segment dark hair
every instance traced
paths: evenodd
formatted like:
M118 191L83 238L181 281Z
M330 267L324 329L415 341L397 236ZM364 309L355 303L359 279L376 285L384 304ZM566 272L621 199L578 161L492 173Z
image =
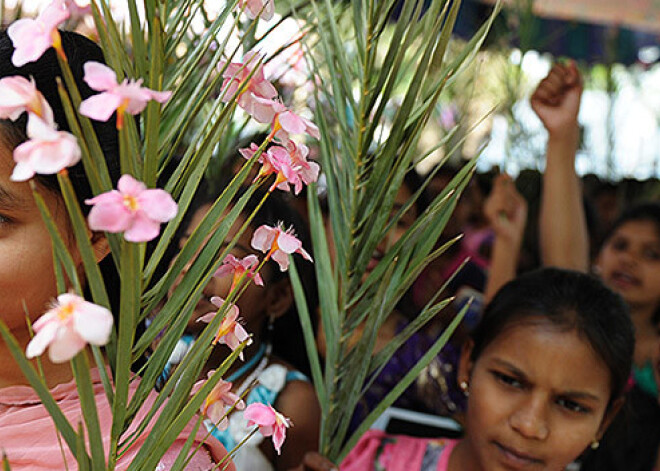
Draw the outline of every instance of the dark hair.
M586 340L607 366L610 372L611 393L610 402L622 396L630 374L634 349L634 329L625 303L622 298L593 276L578 272L553 268L544 268L520 276L503 286L486 308L481 322L472 335L474 346L471 359L476 360L488 345L513 323L531 320L543 320L566 330L575 331Z
M660 233L660 203L654 202L648 202L635 205L623 212L615 222L604 238L605 243L619 227L629 222L647 221L651 222L656 226L656 230Z
M423 184L424 180L414 168L412 168L406 173L402 184L409 190L411 195L415 194ZM415 201L414 206L418 217L421 216L428 206L429 202L428 191L424 188Z
M288 312L275 320L270 337L274 354L291 364L302 372L309 375L311 371L304 344L304 337L294 302ZM286 196L278 190L269 195L249 224L253 231L262 225L276 226L281 221L287 228L292 227L306 251L311 252L311 243L308 231L301 217L286 200ZM316 329L316 310L318 299L313 265L296 254L293 258L303 286L314 330ZM225 184L212 185L209 181L202 181L181 223L177 240L188 227L195 212L200 208L215 201ZM277 263L271 260L265 266L264 278L266 283L288 279L288 273L281 272ZM252 214L263 197L263 192L257 191L248 202L241 213L246 216ZM245 190L241 189L239 195Z
M36 86L52 108L55 122L60 130L71 131L58 93L57 78L63 76L54 49L50 48L37 61L28 63L21 67L15 67L11 60L14 49L12 42L4 29L0 34L0 78L17 75L34 79ZM83 99L97 93L90 89L83 79L84 74L83 67L86 62L91 61L104 62L102 51L94 42L76 33L70 32L60 32L63 47L74 78ZM113 184L118 180L120 171L119 164L118 137L113 119L106 123L93 121L93 125L106 160ZM24 113L19 119L13 122L8 120L0 120L0 137L9 147L15 147L27 139L26 133L27 113ZM92 192L81 161L74 166L68 168L68 174L83 212L87 213L91 209L84 204L84 200L92 197ZM111 257L107 256L99 265L105 281L111 303L114 313L118 307L119 293L119 281L117 272ZM38 175L34 178L42 187L56 194L61 195L56 175Z

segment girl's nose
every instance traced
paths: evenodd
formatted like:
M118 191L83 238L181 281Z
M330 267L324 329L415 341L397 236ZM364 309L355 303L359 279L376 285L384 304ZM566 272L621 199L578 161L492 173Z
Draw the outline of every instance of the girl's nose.
M530 398L525 403L520 405L511 415L509 421L512 428L525 438L537 440L544 440L548 438L550 431L547 417L547 413L545 403L541 398Z

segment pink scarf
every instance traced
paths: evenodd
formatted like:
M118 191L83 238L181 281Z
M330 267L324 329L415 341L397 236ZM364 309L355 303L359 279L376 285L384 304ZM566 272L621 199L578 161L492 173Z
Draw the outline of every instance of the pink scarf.
M75 460L63 439L61 449L52 419L31 387L27 386L12 386L0 390L0 454L5 453L13 470L66 470L63 459L63 449L68 469L78 469ZM214 464L228 453L217 440L211 437L205 440L206 432L202 426L195 439L194 450L198 444L204 443L200 451L195 455L186 469L204 471L212 469ZM64 414L75 429L82 420L77 389L73 381L55 387L50 391ZM101 429L106 452L109 448L109 437L112 424L112 413L101 383L98 371L93 369L91 373ZM183 431L162 459L158 469L165 470L170 468L192 430L192 422ZM146 438L152 430L154 419L132 446L118 460L115 470L126 470L139 451ZM151 393L137 414L133 424L126 433L130 434L147 414L157 397L156 393ZM135 380L131 383L129 395L133 396L140 381ZM235 471L233 463L227 469Z

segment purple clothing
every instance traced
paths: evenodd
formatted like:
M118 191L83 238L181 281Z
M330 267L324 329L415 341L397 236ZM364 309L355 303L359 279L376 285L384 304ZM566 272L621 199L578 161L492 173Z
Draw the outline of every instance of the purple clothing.
M393 406L442 416L451 416L458 412L464 411L466 403L464 394L458 386L456 377L460 353L460 348L448 342L441 351L394 403ZM360 400L351 422L351 431L355 430L367 416L378 404L403 378L417 363L433 344L436 339L429 337L424 331L418 331L409 338L395 353ZM406 327L407 323L401 322L397 327L397 335Z

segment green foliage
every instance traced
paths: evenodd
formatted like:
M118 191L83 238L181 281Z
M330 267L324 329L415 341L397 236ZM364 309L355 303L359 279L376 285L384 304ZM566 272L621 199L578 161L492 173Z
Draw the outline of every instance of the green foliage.
M311 0L311 12L292 8L299 17L313 18L315 34L307 37L306 46L315 79L316 121L322 133L321 160L325 174L329 209L328 222L332 229L333 252L324 231L325 223L315 191L309 192L310 220L320 301L320 321L327 344L323 368L314 352L309 315L300 304L315 385L322 408L321 453L339 462L382 410L391 404L414 379L416 374L444 344L458 321L449 326L432 350L404 380L390 393L352 436L347 435L353 412L375 373L381 370L398 347L446 304L446 300L432 303L423 310L413 325L395 338L391 347L373 354L378 331L422 269L445 249L433 249L473 170L474 162L468 163L400 239L390 246L376 268L369 272L367 267L373 254L413 201L399 211L393 210L395 198L406 174L416 162L417 143L448 81L460 80L460 73L476 54L490 25L486 24L452 61L445 62L445 55L460 2L433 1L423 13L423 2L355 0L348 5L327 0ZM299 285L292 271L297 299L301 298ZM396 4L402 7L395 21L393 15ZM358 326L363 327L358 339L352 334ZM386 116L386 109L395 108L393 116Z

